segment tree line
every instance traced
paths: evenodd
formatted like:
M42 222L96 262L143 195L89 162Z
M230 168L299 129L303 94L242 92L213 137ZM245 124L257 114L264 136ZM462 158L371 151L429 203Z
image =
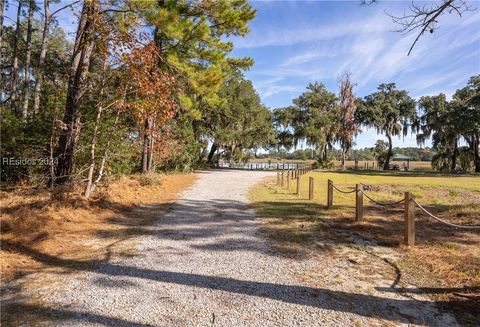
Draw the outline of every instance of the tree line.
M255 11L246 0L192 1L160 0L156 1L104 0L76 1L64 4L54 0L45 0L41 3L31 0L9 1L0 0L2 23L0 44L1 56L1 75L2 165L1 176L3 181L34 180L51 187L60 186L84 185L87 198L101 181L112 175L170 169L187 170L214 159L215 155L221 155L233 160L241 160L245 149L261 147L275 138L270 111L262 103L251 82L243 78L242 71L254 64L251 58L236 58L230 55L233 49L232 36L244 36L249 32L248 23L255 17ZM79 18L75 36L72 40L59 24L58 14L69 10ZM9 24L3 24L5 8L12 8L17 16L9 18Z
M480 75L472 76L465 87L457 90L449 102L444 94L433 96L423 96L417 101L410 96L406 90L399 90L394 83L381 83L376 91L362 98L355 97L352 91L353 83L348 73L340 79L338 96L326 89L324 84L316 82L308 85L307 90L294 100L291 106L273 109L273 120L278 133L277 151L294 149L300 142L304 142L315 151L315 155L321 165L328 166L332 157L328 155L334 152L334 144L340 145L341 159L344 163L353 144L353 139L361 132L361 128L368 127L373 128L380 134L384 134L388 142L379 141L375 147L378 160L386 171L390 166L390 162L394 154L393 147L393 138L415 133L420 146L431 138L433 151L432 162L433 167L443 171L470 170L480 173Z
M366 147L358 149L352 149L346 153L345 157L347 161L377 161L383 164L383 160L387 147L386 142L382 140L377 140L375 146L371 147ZM271 149L267 152L256 155L257 158L267 159L271 158L293 160L314 160L316 159L314 150L310 148L298 149L291 151L287 151L282 148L279 150L275 149ZM436 154L436 153L431 147L394 147L392 151L396 154L401 154L410 157L412 161L418 161L431 162ZM333 148L329 154L329 159L337 161L342 161L344 153L341 149Z
M248 24L255 16L255 11L246 0L168 0L146 1L120 0L87 0L64 3L54 0L30 0L10 1L0 0L1 24L0 44L1 60L0 66L1 154L1 177L3 181L34 181L49 187L82 186L87 197L109 176L139 172L146 174L158 170L186 170L212 163L221 158L233 161L247 160L260 149L290 150L305 141L313 150L315 158L323 164L327 163L334 144L340 145L342 160L348 159L355 138L363 126L370 126L385 134L389 142L384 165L387 169L393 152L391 138L409 132L416 132L421 143L432 137L438 168L480 170L479 143L479 76L472 77L466 87L456 92L450 102L445 96L423 97L417 102L393 84L381 84L377 91L361 99L354 96L354 85L348 73L341 77L338 95L327 90L322 83L314 82L288 107L270 111L261 101L251 82L242 73L254 64L252 58L232 58L233 44L229 38L245 36L249 32ZM78 17L75 34L72 39L59 24L59 16L66 11ZM4 14L6 7L16 14L6 22Z

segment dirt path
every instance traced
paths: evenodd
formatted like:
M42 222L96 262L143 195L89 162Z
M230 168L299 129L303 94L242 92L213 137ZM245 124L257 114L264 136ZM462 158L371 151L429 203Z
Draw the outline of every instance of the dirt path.
M456 326L454 318L437 310L434 304L421 297L405 297L391 290L393 279L379 271L383 269L390 269L395 277L395 271L385 259L391 253L381 253L381 249L372 255L349 248L338 248L337 256L319 254L307 259L286 258L270 250L248 203L247 194L250 187L271 172L223 171L200 172L198 182L183 194L182 199L142 235L130 239L135 250L127 253L112 248L112 259L108 262L92 266L59 261L58 265L74 267L76 272L65 277L52 274L51 284L37 289L35 294L25 295L21 301L17 298L19 308L36 314L39 318L55 325L114 326L354 326L376 326L412 324L443 326ZM370 262L372 266L361 266L359 262ZM153 205L142 210L156 210Z

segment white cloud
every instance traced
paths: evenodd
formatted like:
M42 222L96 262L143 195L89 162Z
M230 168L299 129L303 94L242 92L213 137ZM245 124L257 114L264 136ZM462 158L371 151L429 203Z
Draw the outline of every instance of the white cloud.
M337 38L348 36L353 34L372 33L386 29L384 24L379 24L380 20L385 20L383 12L382 15L378 14L374 16L364 17L357 21L347 21L343 20L327 25L323 21L316 25L307 25L298 23L293 26L284 25L282 30L277 26L268 26L259 31L254 31L245 38L234 38L234 43L237 48L257 48L269 46L289 46L308 42L308 43L331 40Z
M299 24L292 28L288 28L288 23L268 26L264 29L254 31L253 37L248 37L239 44L246 51L253 54L262 53L261 61L248 74L266 104L273 107L290 105L292 99L304 91L309 82L318 81L326 83L330 90L336 92L335 82L340 74L347 70L352 72L354 81L358 84L354 92L360 97L375 91L377 84L384 82L396 82L399 88L408 90L411 96L418 99L422 95L446 94L450 98L457 89L465 85L469 76L480 73L480 11L460 19L452 15L443 17L440 29L433 34L426 34L420 38L411 55L406 55L416 36L415 33L403 34L394 32L390 18L382 12L369 16L346 17L342 20ZM372 146L376 140L383 137L372 130L367 130L359 137L357 143L359 147ZM395 145L404 146L417 146L415 136L409 136L405 139L395 140ZM478 66L471 67L477 57Z
M297 65L310 62L316 60L327 58L333 58L339 55L337 53L332 51L328 51L325 47L320 49L317 49L299 53L288 58L279 66L284 67L288 67L293 65Z
M263 86L261 85L257 87L257 88L264 99L280 93L296 93L300 91L299 87L298 86L288 85L269 85Z
M242 40L236 40L235 44L249 53L261 55L262 61L248 74L264 99L275 107L287 105L304 90L308 83L315 81L325 82L331 91L336 91L333 86L338 76L346 70L352 72L354 81L357 85L355 91L358 96L363 96L374 91L380 82L396 82L399 88L408 90L413 97L443 93L451 97L455 90L465 85L469 76L480 73L480 10L466 14L463 18L453 15L445 15L441 17L439 29L432 34L428 33L421 37L409 57L407 53L416 36L415 32L406 34L391 32L395 27L389 17L381 10L371 11L369 16L360 16L356 10L323 21L312 19L303 20L299 17L294 25L289 21L270 21L253 31L252 35ZM383 137L372 130L367 130L357 138L358 147L372 146L376 140ZM395 140L395 145L406 146L416 146L415 136L409 136L405 139ZM404 5L397 2L396 9L403 10ZM292 18L298 13L292 10Z

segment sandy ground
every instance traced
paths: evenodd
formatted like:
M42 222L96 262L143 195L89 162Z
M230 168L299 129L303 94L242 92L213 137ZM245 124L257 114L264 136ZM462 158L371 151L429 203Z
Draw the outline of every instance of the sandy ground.
M420 296L404 296L394 291L395 280L380 272L388 268L396 276L390 261L393 254L376 246L374 254L352 248L338 248L337 255L320 254L302 259L282 256L270 249L247 199L248 190L261 179L272 174L268 172L219 170L199 172L198 180L167 213L159 217L157 224L146 229L144 233L129 240L132 250L127 252L112 249L111 261L93 265L76 265L66 260L57 260L56 265L72 267L74 272L67 275L54 274L38 276L34 274L16 282L16 286L42 278L41 286L19 292L8 291L3 299L36 320L23 320L25 325L50 324L58 326L378 326L403 325L456 326L456 321L451 315L440 312L432 302ZM152 205L140 209L150 212L157 209ZM358 244L365 249L369 244ZM15 291L15 285L9 285L10 289Z

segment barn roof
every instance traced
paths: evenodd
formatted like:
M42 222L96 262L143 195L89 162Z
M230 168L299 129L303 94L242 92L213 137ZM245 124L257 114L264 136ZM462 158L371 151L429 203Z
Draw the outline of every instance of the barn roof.
M396 154L393 156L393 160L412 160L412 157L406 155L400 154Z

